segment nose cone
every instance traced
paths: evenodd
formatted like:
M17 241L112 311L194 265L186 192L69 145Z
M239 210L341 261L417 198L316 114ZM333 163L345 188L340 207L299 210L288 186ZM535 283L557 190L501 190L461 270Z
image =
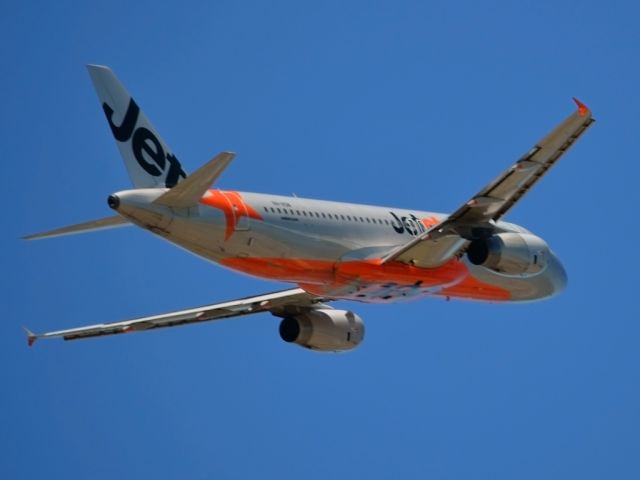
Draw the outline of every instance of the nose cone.
M567 274L562 264L556 255L552 255L552 259L549 266L550 279L553 286L554 294L557 294L561 292L566 288L568 281Z

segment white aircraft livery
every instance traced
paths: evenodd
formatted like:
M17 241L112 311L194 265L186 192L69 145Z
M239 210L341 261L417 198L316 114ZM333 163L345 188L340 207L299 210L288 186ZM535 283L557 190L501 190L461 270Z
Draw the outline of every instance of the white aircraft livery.
M203 258L239 272L293 284L290 289L153 316L37 334L27 330L29 346L39 339L59 337L69 340L171 327L265 312L282 318L279 329L282 340L320 351L344 351L355 347L364 339L364 322L355 312L333 308L330 303L336 300L388 303L430 296L497 302L521 302L548 298L560 292L566 285L566 274L559 260L544 240L520 226L502 221L502 217L510 210L594 122L590 110L575 98L578 109L511 166L451 214L352 204L211 188L235 155L227 151L219 154L192 174L187 174L175 155L110 68L91 64L87 67L106 118L134 187L111 194L107 202L116 215L25 237L38 239L135 224Z

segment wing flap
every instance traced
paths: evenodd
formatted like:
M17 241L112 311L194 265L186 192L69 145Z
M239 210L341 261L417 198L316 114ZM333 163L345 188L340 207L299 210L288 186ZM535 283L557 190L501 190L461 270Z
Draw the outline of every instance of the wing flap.
M422 239L414 244L390 255L394 260L420 267L427 268L431 268L439 266L455 256L469 241L457 235L447 235L440 237L434 235L428 238Z

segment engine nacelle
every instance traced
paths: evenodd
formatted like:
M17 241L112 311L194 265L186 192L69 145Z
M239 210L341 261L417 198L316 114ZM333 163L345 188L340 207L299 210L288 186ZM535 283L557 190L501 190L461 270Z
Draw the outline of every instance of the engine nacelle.
M364 337L364 324L361 318L351 311L328 309L313 309L298 315L283 318L279 328L280 336L284 341L297 344L310 349L322 351L343 351L352 349L359 345Z
M510 275L535 274L543 269L546 265L549 249L547 244L540 238L531 234L509 233L500 233L485 239L473 240L468 247L467 254L469 261L475 265L480 265L498 272Z

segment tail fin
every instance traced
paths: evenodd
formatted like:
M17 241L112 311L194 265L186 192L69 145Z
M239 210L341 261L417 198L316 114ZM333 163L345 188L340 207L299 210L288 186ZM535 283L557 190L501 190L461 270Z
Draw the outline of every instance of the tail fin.
M187 176L178 160L119 80L108 67L95 65L87 65L88 70L110 127L124 161L130 177L136 188L147 188L172 187Z

